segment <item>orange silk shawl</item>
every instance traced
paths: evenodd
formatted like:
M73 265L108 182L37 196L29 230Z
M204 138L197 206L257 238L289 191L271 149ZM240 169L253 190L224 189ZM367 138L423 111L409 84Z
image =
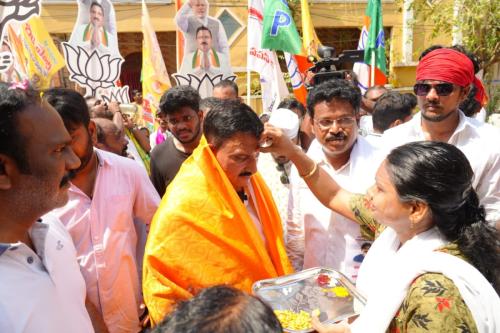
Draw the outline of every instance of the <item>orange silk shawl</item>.
M270 192L261 176L257 174L250 178L255 194L258 213L267 242L266 247L247 211L204 139L200 145L183 164L177 175L169 186L152 221L145 252L143 275L143 294L153 324L158 324L170 312L177 301L189 298L205 287L221 284L226 284L251 293L251 286L255 281L289 274L293 272L285 251L280 217Z

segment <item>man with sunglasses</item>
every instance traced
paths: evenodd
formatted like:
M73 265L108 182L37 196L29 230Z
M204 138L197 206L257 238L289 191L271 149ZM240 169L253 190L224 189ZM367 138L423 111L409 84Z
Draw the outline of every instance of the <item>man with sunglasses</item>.
M376 150L358 132L356 117L360 109L361 97L359 90L346 80L331 80L316 86L309 92L307 106L316 139L312 143L307 154L313 159L338 182L348 187L353 191L361 193L373 184L376 169L380 160ZM352 259L360 253L361 245L366 242L367 236L362 237L360 227L357 223L341 216L322 205L308 188L303 179L309 175L299 175L296 168L292 168L290 180L290 195L287 224L287 251L296 270L320 266L326 266L340 271L355 280L359 263Z
M456 146L467 156L475 174L473 185L481 202L485 206L488 221L494 223L500 221L500 149L498 145L500 141L500 131L491 126L479 122L474 119L465 116L459 108L460 103L467 97L471 85L475 80L473 63L467 56L453 49L441 48L430 52L421 59L417 67L416 82L414 89L420 110L409 122L385 132L383 137L384 147L390 148L413 141L428 140L447 142Z

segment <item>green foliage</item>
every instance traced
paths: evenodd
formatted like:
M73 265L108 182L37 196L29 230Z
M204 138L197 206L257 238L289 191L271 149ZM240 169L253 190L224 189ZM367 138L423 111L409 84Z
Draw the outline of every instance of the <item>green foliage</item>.
M462 33L462 45L477 56L480 62L480 66L483 70L483 82L490 98L487 108L488 113L497 112L500 99L499 85L492 84L494 65L500 62L500 1L496 0L414 0L412 6L416 20L414 21L414 25L432 26L432 37L447 35L451 35L455 27ZM398 0L401 10L403 7L403 0ZM454 6L459 6L454 16Z
M451 34L455 25L462 33L464 46L479 57L481 67L487 74L491 66L500 61L500 1L496 0L444 0L440 1L422 0L414 0L413 7L418 20L423 20L425 25L433 25L432 32L433 37L445 34ZM459 7L456 17L454 15L454 6L456 2Z

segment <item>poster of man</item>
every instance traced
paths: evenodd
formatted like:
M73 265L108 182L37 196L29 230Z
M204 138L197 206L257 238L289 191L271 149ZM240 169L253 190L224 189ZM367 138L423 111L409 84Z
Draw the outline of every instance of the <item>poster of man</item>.
M207 0L187 0L178 11L175 17L175 21L178 28L184 34L184 54L188 54L195 51L197 47L196 40L196 31L201 25L206 27L212 32L213 47L218 53L222 53L226 56L229 64L230 59L229 52L229 46L226 34L222 23L216 18L208 16L209 4Z
M212 33L206 26L200 26L196 32L196 49L192 52L185 54L181 67L180 73L191 73L200 76L204 75L205 73L212 77L221 73L225 77L232 75L228 61L227 55L221 52L218 52L213 46L213 40Z
M119 56L115 12L110 0L78 0L78 16L68 44L75 46L80 46L90 52L96 50L102 54L109 54Z
M212 95L213 86L224 79L234 80L235 77L231 69L228 40L223 25L218 19L208 16L209 5L207 0L187 0L176 14L175 21L180 31L182 31L184 38L184 45L177 46L183 48L183 56L178 73L173 75L178 84L189 85L198 90L203 99Z

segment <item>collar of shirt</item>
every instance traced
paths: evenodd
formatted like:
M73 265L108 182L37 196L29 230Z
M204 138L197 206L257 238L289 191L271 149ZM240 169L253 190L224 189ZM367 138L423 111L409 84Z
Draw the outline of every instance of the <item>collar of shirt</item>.
M96 154L97 158L98 168L102 168L106 166L112 166L113 164L112 160L106 155L106 153L99 149L94 147L94 151ZM83 194L83 193L79 188L72 184L71 185L69 189L70 192ZM97 179L96 177L96 181L97 183Z
M5 243L0 243L0 256L7 250L11 247L11 244Z
M469 129L475 130L477 127L474 122L475 120L465 116L461 110L458 110L459 114L459 122L454 132L448 141L449 144L455 141L457 136L461 133L466 131ZM424 134L422 127L422 123L421 112L417 112L410 121L412 134L413 136L423 140L425 139Z
M38 219L32 226L28 231L31 239L36 250L40 257L43 257L43 252L44 248L45 240L48 230L48 225L41 223L43 219ZM18 242L16 243L0 243L0 256L9 249L14 249L18 247L22 242Z
M338 169L334 169L331 165L328 160L321 144L315 139L311 145L311 148L308 150L307 155L316 162L320 166L325 166L331 169L334 174L338 174L343 172L345 170L350 172L351 161L354 156L356 156L359 137L353 145L353 148L351 152L349 160L343 166ZM349 168L349 170L345 169Z

